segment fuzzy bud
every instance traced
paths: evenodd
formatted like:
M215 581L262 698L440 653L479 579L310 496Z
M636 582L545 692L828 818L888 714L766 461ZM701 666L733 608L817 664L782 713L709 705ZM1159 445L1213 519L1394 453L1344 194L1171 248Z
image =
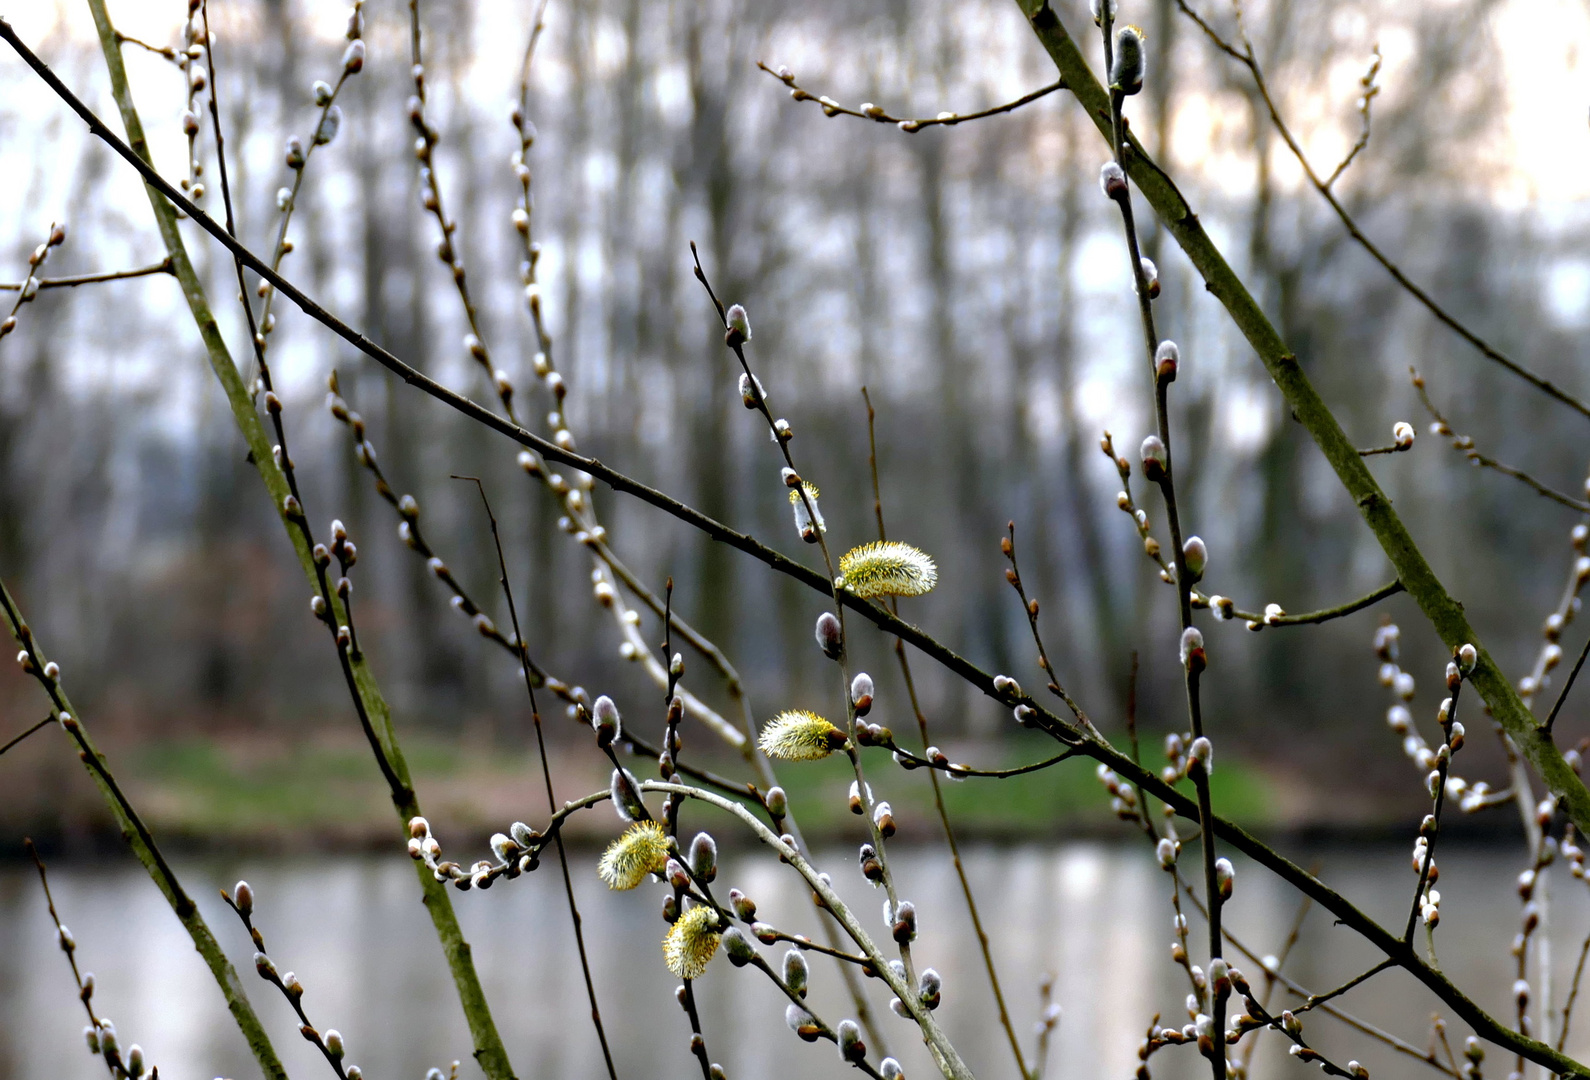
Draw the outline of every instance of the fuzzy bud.
M894 835L896 831L896 826L892 813L892 809L888 801L880 801L874 806L873 820L881 836L888 838Z
M784 982L797 994L804 997L808 989L809 975L809 967L804 953L799 949L791 948L784 955L782 965Z
M872 678L867 673L863 672L857 674L851 682L851 698L857 716L865 716L871 709L875 689Z
M1161 867L1168 871L1175 867L1178 855L1177 844L1167 837L1159 840L1155 850Z
M1405 421L1398 421L1393 427L1393 445L1397 451L1406 451L1414 445L1415 439L1415 431L1412 425Z
M994 677L993 686L996 693L1004 697L1018 699L1023 696L1021 687L1016 680L1008 676L1002 674Z
M1166 475L1167 455L1165 446L1158 436L1150 435L1143 440L1140 450L1143 472L1146 479L1155 482L1162 480Z
M775 785L766 792L765 802L769 813L776 818L783 818L787 812L787 796L783 788Z
M1187 538L1183 545L1183 559L1187 572L1189 584L1197 582L1202 578L1207 565L1208 553L1206 543L1197 535Z
M837 661L843 650L843 643L841 627L838 618L830 612L823 612L817 619L815 630L816 640L825 655Z
M866 1047L860 1036L860 1027L854 1020L846 1019L840 1022L837 1029L838 1050L842 1059L851 1063L859 1063L865 1059Z
M875 884L880 883L882 879L882 865L872 844L865 843L860 846L859 853L860 868L864 877Z
M1126 25L1116 32L1114 58L1110 73L1110 88L1124 95L1133 95L1141 91L1146 63L1143 32L1134 26Z
M736 917L747 922L754 922L756 914L756 906L754 902L738 889L730 889L729 894L730 905Z
M1176 379L1179 368L1179 349L1175 342L1168 340L1159 342L1155 355L1156 377L1161 382L1171 382Z
M760 382L756 377L742 372L739 378L739 388L744 406L748 409L757 409L759 401L765 404L767 396Z
M621 718L615 703L606 695L601 695L596 700L593 707L591 724L595 731L598 746L604 748L610 746L621 734Z
M1190 672L1201 672L1207 665L1203 636L1197 628L1189 626L1183 631L1180 641L1180 657L1182 665Z
M909 901L901 901L895 911L895 917L892 923L891 932L895 941L900 944L907 944L916 937L917 929L917 918L914 904Z
M1113 200L1125 198L1128 191L1126 175L1119 165L1114 160L1106 162L1102 167L1100 174L1100 186L1105 195Z
M641 799L638 781L627 769L614 769L610 781L610 793L615 809L622 820L634 822L646 820L649 816Z
M1229 899L1232 894L1234 883L1234 869L1228 859L1222 858L1216 860L1215 867L1215 873L1217 888L1222 900Z
M1472 673L1477 663L1477 651L1474 645L1470 643L1465 643L1458 650L1458 658L1457 662L1462 675L1466 676Z
M1150 300L1157 299L1161 292L1161 287L1157 267L1153 261L1145 256L1140 258L1140 265L1144 288Z
M696 878L709 883L715 879L717 871L717 848L714 840L707 832L700 832L694 838L689 849L689 861L692 872Z
M805 1041L812 1042L819 1038L821 1029L817 1027L814 1018L807 1011L792 1003L786 1008L785 1017L786 1024L801 1038Z
M756 952L754 947L739 928L731 927L723 932L721 945L732 965L741 967L756 960Z
M742 345L750 341L752 336L745 308L739 304L733 304L728 310L726 316L726 325L725 344L731 347Z
M340 107L333 105L328 108L316 129L313 140L316 145L326 145L334 141L339 131L342 118Z

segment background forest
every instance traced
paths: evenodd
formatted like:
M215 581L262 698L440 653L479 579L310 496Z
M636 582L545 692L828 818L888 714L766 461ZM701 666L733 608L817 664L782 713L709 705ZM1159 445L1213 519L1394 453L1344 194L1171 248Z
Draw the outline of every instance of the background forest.
M873 396L885 503L940 562L945 584L923 625L982 665L1016 671L1028 662L1025 618L1003 583L998 537L1015 520L1063 671L1107 727L1120 724L1132 654L1173 612L1114 496L1120 482L1096 443L1106 427L1133 446L1150 422L1132 383L1129 273L1111 221L1096 208L1097 151L1058 95L989 121L907 135L800 106L752 61L790 65L813 91L917 116L1002 102L1053 80L1015 11L1000 3L659 4L606 0L553 11L531 76L543 303L580 448L791 552L800 548L741 407L686 245L696 240L723 296L747 303L783 409L806 435L839 536L865 538L872 524L863 384ZM273 814L318 821L341 785L294 781L332 761L345 702L333 659L304 628L303 600L197 342L175 319L176 283L162 276L42 294L0 351L0 567L39 614L107 738L138 746L169 822L194 829L244 784L260 797L204 825L268 836ZM1573 389L1581 382L1590 303L1580 164L1589 159L1575 33L1541 37L1544 16L1483 0L1414 5L1265 3L1244 12L1280 107L1320 167L1337 160L1359 133L1359 80L1380 50L1372 139L1335 188L1371 236L1436 297L1523 364ZM361 538L366 640L401 714L472 815L513 780L524 736L512 671L478 648L418 559L407 557L340 427L319 406L331 370L366 419L393 485L420 500L429 537L475 594L491 595L495 561L473 491L449 473L484 477L510 540L511 558L545 665L575 683L631 679L557 508L489 434L407 393L285 304L273 340L306 489ZM1246 76L1166 0L1141 11L1156 77L1133 104L1136 130L1164 158L1360 445L1384 444L1396 419L1428 425L1407 378L1417 365L1439 407L1488 453L1573 492L1585 465L1580 419L1509 380L1392 285L1306 184ZM1244 344L1150 223L1144 247L1163 267L1159 316L1199 374L1176 399L1177 425L1193 434L1182 499L1212 549L1211 586L1247 606L1312 610L1386 581L1383 558ZM369 9L369 66L341 100L347 119L299 201L287 272L443 383L484 393L407 151L407 11ZM1330 797L1342 778L1400 779L1397 760L1356 758L1380 726L1366 614L1306 637L1261 633L1232 651L1210 713L1245 738L1255 804L1291 824L1372 824L1388 807ZM518 286L510 113L529 8L444 4L429 12L431 119L444 133L438 167L497 363L523 382L535 345ZM1383 479L1439 570L1463 566L1463 600L1520 673L1560 585L1573 515L1424 437ZM0 68L1 227L15 280L51 219L69 220L74 237L49 263L54 276L159 262L137 186L104 183L116 164L16 63ZM653 588L671 573L681 610L733 652L756 701L788 700L822 662L809 654L799 589L648 509L598 493L619 552ZM220 67L243 239L267 251L275 230L282 134L314 123L307 83L336 61L342 16L291 2L222 4L216 32L235 45ZM76 765L24 746L0 822L63 836L94 828L94 800L55 797ZM182 165L182 74L136 48L128 53L159 163ZM92 104L105 78L76 8L15 16ZM929 672L923 690L948 738L989 742L1007 734L999 712ZM1180 700L1174 658L1144 649L1143 715ZM180 13L136 4L123 13L128 33L164 45ZM230 296L228 263L199 247L213 295ZM1586 13L1569 4L1550 18L1582 32ZM534 387L522 407L537 418L552 400ZM22 692L7 670L0 702ZM330 754L294 756L308 739Z

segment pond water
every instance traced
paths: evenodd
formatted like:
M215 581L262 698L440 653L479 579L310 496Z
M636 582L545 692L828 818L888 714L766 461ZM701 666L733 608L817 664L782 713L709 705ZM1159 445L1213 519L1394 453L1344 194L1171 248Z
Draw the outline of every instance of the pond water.
M327 1066L300 1036L286 1003L253 973L248 935L216 894L242 876L256 887L258 923L280 968L300 974L311 1021L343 1032L349 1057L370 1080L421 1080L428 1068L462 1058L461 1076L474 1078L467 1033L406 857L187 859L177 869L234 961L292 1077L330 1076ZM1182 1024L1187 979L1170 961L1171 915L1167 878L1142 846L1068 842L1051 846L973 847L965 853L1014 1020L1030 1055L1041 979L1052 974L1054 1000L1064 1009L1046 1076L1079 1080L1134 1075L1137 1045L1155 1012ZM259 1076L209 976L174 917L142 872L119 855L101 865L61 861L51 869L57 904L98 984L96 1004L169 1080ZM523 1078L602 1076L555 860L536 874L454 899L517 1072ZM610 894L594 876L595 850L571 851L598 991L622 1079L700 1076L687 1048L689 1028L661 959L660 887ZM84 1019L30 866L0 866L0 1078L97 1079L104 1067L86 1052L80 1032ZM916 901L922 918L916 956L945 977L940 1020L977 1075L990 1078L1016 1075L950 864L928 849L902 848L893 855L903 897ZM1442 856L1443 919L1436 938L1442 968L1494 1015L1510 1016L1514 970L1509 948L1519 922L1517 848L1451 847ZM784 1026L784 998L754 969L735 970L719 955L697 987L708 1048L732 1078L852 1076L829 1043L804 1044ZM1292 853L1384 923L1401 926L1415 883L1400 847L1333 847ZM813 913L791 872L754 851L725 852L718 888L739 887L758 901L762 916L793 932L816 932ZM1316 909L1309 914L1285 970L1310 989L1331 988L1375 961L1371 950ZM1428 1044L1436 1002L1404 974L1380 975L1345 998L1345 1009L1421 1048ZM1258 954L1278 951L1299 908L1296 898L1257 868L1239 862L1231 925ZM1559 870L1549 884L1554 1006L1559 1010L1590 916L1585 887ZM1436 1071L1321 1016L1305 1029L1310 1040L1341 1062L1357 1057L1377 1076L1436 1076ZM846 849L822 857L867 928L884 937L879 905ZM934 1075L911 1027L883 1011L883 1032L911 1078ZM814 962L811 1002L831 1025L851 1012L833 968ZM1265 1036L1253 1062L1253 1076L1301 1075L1276 1036ZM1190 1048L1169 1048L1151 1060L1156 1077L1208 1075ZM1569 1050L1590 1054L1590 1015L1572 1028ZM1486 1075L1507 1076L1513 1063L1492 1049ZM1459 1054L1465 1029L1454 1022L1448 1034Z

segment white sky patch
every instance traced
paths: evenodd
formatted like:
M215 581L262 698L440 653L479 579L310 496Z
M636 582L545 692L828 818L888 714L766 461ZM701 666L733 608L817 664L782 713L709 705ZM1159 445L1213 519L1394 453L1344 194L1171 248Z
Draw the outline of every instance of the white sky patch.
M1231 380L1223 387L1218 405L1220 433L1228 447L1237 453L1247 455L1255 454L1268 443L1275 421L1275 406L1268 388L1240 380Z
M1131 286L1126 254L1120 234L1096 230L1091 232L1080 241L1080 250L1071 268L1078 291L1084 295L1114 295Z
M1590 260L1579 258L1566 258L1555 261L1546 271L1544 277L1546 298L1549 310L1556 322L1565 327L1576 327L1584 325L1590 317Z
M584 164L585 182L589 190L596 195L605 195L612 191L617 181L618 167L614 155L606 151L592 151L586 155Z
M663 65L653 78L653 91L658 111L666 123L675 128L681 127L688 123L693 113L688 68L680 61Z

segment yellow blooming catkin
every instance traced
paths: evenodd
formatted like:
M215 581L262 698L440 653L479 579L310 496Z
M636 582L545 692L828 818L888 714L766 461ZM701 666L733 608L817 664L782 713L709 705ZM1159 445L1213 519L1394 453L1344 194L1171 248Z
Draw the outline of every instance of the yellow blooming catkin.
M787 710L772 718L762 729L758 742L760 749L769 757L787 760L814 760L823 758L845 743L845 735L825 718L806 710Z
M673 974L684 979L697 979L703 974L719 946L721 935L717 914L708 906L696 905L683 912L673 925L663 940L662 947L666 965Z
M659 823L647 820L635 823L607 848L598 864L598 874L613 890L630 890L641 884L650 873L663 871L669 857L668 837Z
M936 585L937 569L931 557L911 545L896 541L881 541L867 544L847 552L840 560L839 585L856 595L865 598L885 596L915 596L927 593Z

